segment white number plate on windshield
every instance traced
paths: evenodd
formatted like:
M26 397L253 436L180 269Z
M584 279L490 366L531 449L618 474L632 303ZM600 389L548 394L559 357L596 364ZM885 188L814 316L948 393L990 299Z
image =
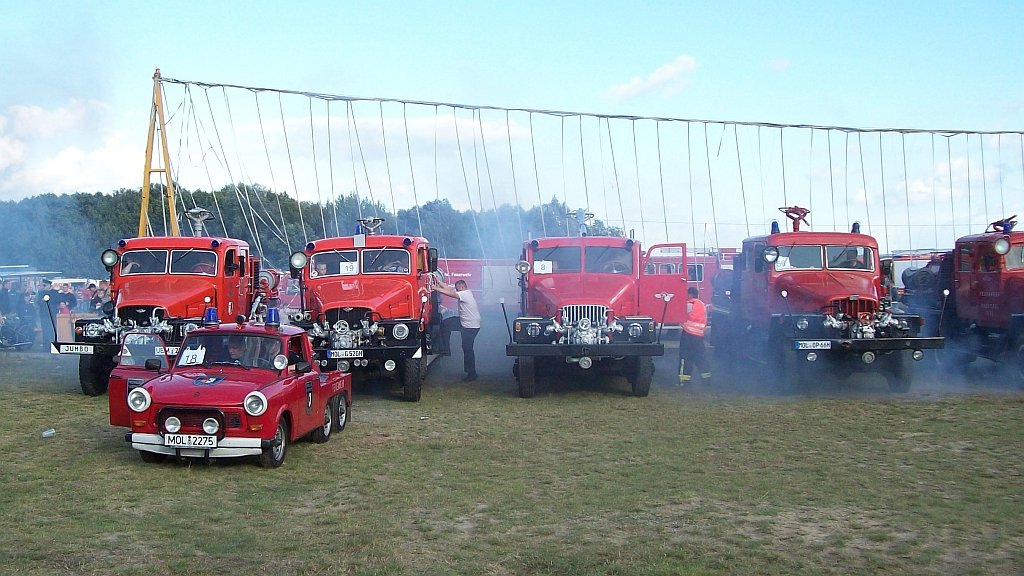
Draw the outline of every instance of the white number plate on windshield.
M794 347L797 350L816 350L831 349L831 341L825 340L814 340L810 341L796 341Z
M341 358L359 358L363 357L363 350L359 349L348 349L344 350L328 350L328 358L334 359Z
M177 448L195 448L212 449L217 447L217 436L185 434L166 434L164 437L164 445Z

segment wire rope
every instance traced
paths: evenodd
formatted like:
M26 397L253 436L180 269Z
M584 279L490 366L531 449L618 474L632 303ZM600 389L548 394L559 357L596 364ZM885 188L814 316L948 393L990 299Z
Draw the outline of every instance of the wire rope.
M418 198L418 194L414 169L412 159L412 155L410 143L408 125L406 113L406 105L403 103L403 125L408 154L410 176L418 227L418 232L420 237L424 237L423 225L420 210L420 204Z
M670 237L669 234L667 218L668 218L668 211L664 189L664 179L662 163L662 154L660 132L660 122L655 122L655 127L657 151L657 161L659 180L659 191L661 196L663 208L663 219L665 230L665 241L668 242ZM582 124L581 126L581 135L582 133Z
M537 158L534 134L533 117L532 112L529 116L530 132L531 148L535 179L535 184L538 196L538 206L540 213L543 235L547 238L547 231L544 211L544 207L539 178L539 171L537 165Z
M505 110L506 128L506 133L509 150L509 158L514 196L516 200L516 212L520 242L524 241L525 237L522 220L522 212L519 197L511 135L510 118L509 110Z
M319 173L316 156L316 143L314 125L314 118L312 104L313 100L308 98L309 110L309 120L311 144L311 154L315 185L317 196L317 201L321 217L323 233L323 237L326 238L330 236L327 227L321 190L320 185Z
M383 103L378 101L380 116L380 123L385 164L389 188L395 220L395 225L396 235L400 234L398 218L398 210L394 190L394 186L391 175L389 159L387 151L387 143L383 112Z
M486 259L486 252L480 231L476 215L476 211L473 207L471 192L468 176L466 169L458 126L458 119L456 109L453 107L453 121L459 158L468 201L475 232L477 236L481 251L481 256Z
M707 167L708 172L709 194L712 211L712 222L717 222L717 214L715 204L715 197L712 171L710 161L710 156L708 144L708 138L707 125L705 122L704 127L705 146ZM715 246L720 248L720 244L718 234L718 227L715 225Z
M301 201L297 184L288 135L283 108L283 104L280 92L278 98L282 129L288 160L295 197L300 220L300 224L303 234L303 243L308 244L308 234L304 219Z
M741 195L743 203L743 208L746 236L750 237L750 229L747 211L747 204L741 157L738 141L737 127L733 126L734 130L734 141L736 153L738 171L741 191ZM667 226L666 228L666 235L667 233Z
M644 215L642 197L642 188L640 174L638 155L636 133L636 121L631 121L634 164L636 179L638 198L638 206L640 218L642 240L645 244L647 239L646 232L646 221Z

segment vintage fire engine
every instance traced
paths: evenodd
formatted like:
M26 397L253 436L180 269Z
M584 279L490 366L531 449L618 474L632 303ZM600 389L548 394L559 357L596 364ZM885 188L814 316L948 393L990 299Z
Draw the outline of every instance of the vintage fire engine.
M929 264L915 271L906 278L907 285L903 300L912 311L922 314L929 321L926 325L931 332L945 336L947 344L941 359L955 368L964 368L978 356L995 361L1011 363L1024 382L1024 231L1014 231L1016 215L990 224L984 233L967 236L957 239L954 250L934 257Z
M551 372L556 364L583 371L599 366L625 375L635 396L646 396L649 392L654 367L652 356L664 355L664 346L659 342L655 316L641 313L641 293L658 294L661 317L665 316L670 305L683 306L686 298L672 299L675 294L686 293L685 244L664 244L652 248L679 247L678 255L683 265L673 274L641 275L647 263L639 243L629 238L588 236L586 221L594 216L582 210L569 213L579 223L579 236L536 239L524 244L522 260L516 264L521 286L520 315L514 320L510 343L506 347L506 355L516 357L513 370L517 378L519 395L525 398L534 396L538 374Z
M747 238L734 264L731 289L711 308L714 326L710 338L717 356L728 358L747 356L768 364L774 380L785 392L804 389L825 376L844 376L857 371L877 371L884 374L892 391L905 392L911 387L914 360L921 360L925 350L943 347L942 337L918 337L922 322L918 315L896 313L882 288L877 240L861 233L856 223L851 233L800 231L809 211L799 207L779 208L792 223L792 232L780 232L776 222L770 235Z
M124 335L130 331L143 331L160 335L167 344L171 355L187 333L200 325L205 309L213 306L222 317L234 317L239 314L252 318L263 309L263 294L260 288L260 259L252 255L246 242L234 239L199 236L187 237L170 236L166 237L144 237L120 240L115 249L104 250L101 261L110 274L111 300L102 307L102 317L76 320L73 342L56 342L50 347L53 353L79 355L79 377L82 390L86 395L94 396L106 393L110 371Z
M146 462L159 462L169 457L204 459L255 456L263 467L278 467L284 462L288 444L308 435L316 443L327 442L335 431L343 431L351 415L351 375L321 372L311 361L313 353L307 333L293 326L281 326L278 310L269 308L265 323L247 323L241 315L236 323L220 324L212 307L203 319L204 326L189 332L176 357L167 355L167 345L158 333L130 332L123 339L118 363L110 375L109 418L111 425L131 428L125 438Z
M404 399L411 401L419 401L431 346L431 331L440 325L438 294L431 291L437 279L437 249L430 248L426 238L376 234L383 221L380 217L359 220L358 232L355 236L328 238L308 243L303 251L294 253L290 259L291 276L300 281L301 309L292 316L292 323L307 330L313 341L316 360L324 370L351 372L357 377L381 374L392 376L401 383Z

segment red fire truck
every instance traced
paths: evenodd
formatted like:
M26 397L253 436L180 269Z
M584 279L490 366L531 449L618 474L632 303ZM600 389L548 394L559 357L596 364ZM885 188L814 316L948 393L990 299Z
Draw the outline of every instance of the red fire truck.
M188 333L175 359L168 358L167 346L158 334L129 332L123 340L119 362L111 374L109 404L111 425L130 428L125 438L146 462L159 462L169 457L204 459L255 456L263 467L279 467L284 461L290 443L308 435L316 443L328 442L333 432L344 430L351 413L351 375L338 373L326 374L310 363L312 351L308 337L300 328L280 325L280 315L272 308L264 323L219 323L213 308L203 320L204 326Z
M930 263L908 276L904 302L915 312L921 313L928 321L926 325L932 332L946 337L948 346L941 357L955 368L967 367L978 356L995 361L1011 363L1024 381L1024 231L1014 231L1016 215L990 224L984 233L966 236L957 240L953 251L934 256Z
M792 232L781 232L774 222L772 234L744 239L741 254L735 259L731 287L711 310L714 327L710 335L717 356L733 359L744 356L768 364L774 381L787 391L804 389L828 376L844 376L853 372L876 371L885 375L891 390L901 392L910 390L914 361L923 358L924 350L942 348L942 337L918 337L922 322L918 315L895 313L882 286L877 241L869 235L860 234L858 223L850 233L800 231L800 222L806 222L807 209L795 207L779 208L792 223Z
M679 248L678 257L683 263L682 272L660 275L641 275L648 262L642 255L639 243L627 238L588 236L586 223L593 215L579 210L568 214L579 223L580 236L536 239L524 244L521 261L516 264L521 286L520 315L515 319L506 354L516 358L513 371L517 378L519 395L525 398L534 396L538 375L561 365L580 372L599 366L622 374L629 380L634 396L647 396L655 367L651 357L665 354L659 339L654 315L643 313L641 294L657 294L659 319L676 312L672 306L685 307L685 244L664 244L652 248Z
M313 341L317 361L324 370L350 372L356 377L384 374L396 378L402 386L403 396L408 401L419 401L431 346L431 330L440 325L438 295L430 290L437 277L437 251L422 237L376 234L384 219L367 218L359 220L360 232L354 236L329 238L308 243L304 251L293 253L289 264L292 277L298 279L301 309L292 315L292 323L307 330Z
M104 250L101 261L110 274L111 300L103 305L101 317L76 320L73 342L53 342L52 353L79 355L79 377L82 390L86 395L97 396L106 392L111 369L125 332L142 331L160 335L169 347L168 354L175 354L177 345L189 331L198 327L207 307L214 307L222 317L255 316L262 308L263 295L260 289L260 259L251 254L247 243L236 239L200 236L188 237L144 237L120 240L115 249Z

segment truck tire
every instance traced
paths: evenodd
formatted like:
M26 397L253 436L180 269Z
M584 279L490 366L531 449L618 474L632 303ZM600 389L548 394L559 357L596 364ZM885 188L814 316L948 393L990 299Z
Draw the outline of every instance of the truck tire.
M412 402L420 401L422 385L425 374L423 358L406 358L404 362L401 374L403 389L403 396L404 400Z
M87 396L93 397L102 395L107 392L110 374L115 365L111 357L96 355L82 355L79 360L79 378L82 391Z
M632 371L632 375L629 379L631 384L633 396L640 397L646 397L649 393L654 371L654 366L653 359L648 356L636 357Z
M167 455L160 453L151 452L143 450L140 450L139 453L141 459L144 463L151 464L155 464L160 463L166 460Z
M909 358L909 352L895 352L890 355L891 358L885 374L890 391L897 393L907 393L911 388L914 370L913 360Z
M1021 386L1024 387L1024 336L1017 339L1017 341L1013 349L1015 353L1015 358L1012 359L1015 363L1020 381Z
M328 442L335 428L334 419L336 411L334 406L335 402L334 397L326 402L323 414L324 421L318 428L314 429L310 435L311 440L315 443L320 444Z
M804 391L803 379L797 364L795 354L782 345L774 348L775 352L772 358L769 358L769 369L771 381L772 391L778 394L785 395L797 394Z
M518 359L518 368L517 375L519 394L520 398L530 398L535 395L536 383L536 373L535 358L521 355Z
M281 466L284 462L286 456L289 439L289 425L285 418L281 417L278 423L275 438L279 440L279 444L277 446L265 449L259 457L259 463L261 467L268 468L276 468Z

